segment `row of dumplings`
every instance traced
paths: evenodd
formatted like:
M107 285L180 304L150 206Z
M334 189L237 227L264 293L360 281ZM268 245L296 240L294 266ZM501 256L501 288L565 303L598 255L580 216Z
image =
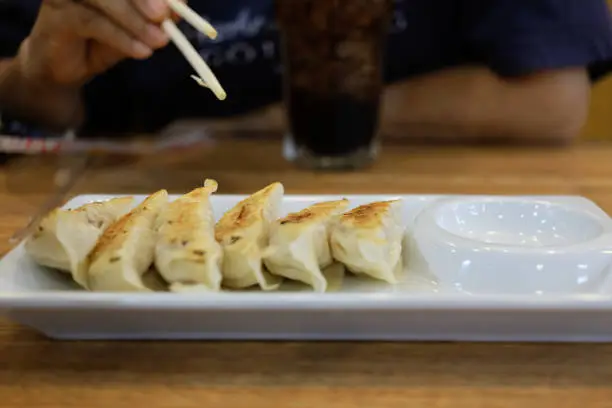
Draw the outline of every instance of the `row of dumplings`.
M299 281L311 286L317 292L326 292L328 284L323 269L341 264L349 271L394 284L402 264L402 245L404 230L400 222L400 201L376 202L349 210L349 203L346 199L315 204L298 212L280 218L284 189L282 184L274 183L246 198L224 214L216 224L210 198L219 188L215 180L206 180L204 185L170 202L166 190L157 191L131 210L134 198L124 197L87 204L72 210L56 209L43 219L38 230L25 243L26 252L39 264L69 273L78 284L87 290L105 292L135 292L156 290L185 291L218 291L222 288L241 289L256 287L269 291L278 289L284 279ZM160 281L148 279L149 275L160 277Z

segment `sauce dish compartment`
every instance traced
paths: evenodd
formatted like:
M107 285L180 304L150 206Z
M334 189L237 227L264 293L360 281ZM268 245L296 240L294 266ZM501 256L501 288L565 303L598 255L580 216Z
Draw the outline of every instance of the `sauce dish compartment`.
M436 202L422 212L415 221L412 239L411 269L421 271L425 270L437 278L439 289L476 294L528 294L532 295L597 293L607 280L612 262L612 220L589 200L576 200L567 202L525 197L457 197Z

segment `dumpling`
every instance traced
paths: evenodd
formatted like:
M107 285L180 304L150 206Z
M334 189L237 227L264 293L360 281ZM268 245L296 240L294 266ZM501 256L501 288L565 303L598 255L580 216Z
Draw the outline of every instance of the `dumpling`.
M96 291L109 292L150 291L142 282L142 276L147 273L154 260L156 238L155 223L158 216L168 203L168 194L166 190L161 190L150 196L129 213L117 221L106 230L90 255L89 280L89 290Z
M56 209L47 215L40 223L37 231L25 240L25 251L34 261L40 265L60 270L64 272L70 273L70 262L68 255L63 246L57 237L57 218L62 209Z
M299 212L290 214L272 224L270 235L270 245L264 258L264 264L271 273L290 279L300 281L313 287L316 292L325 292L327 288L327 281L324 276L321 269L326 268L333 263L329 241L329 226L332 220L340 214L348 207L349 201L344 199L342 200L315 204Z
M154 266L153 264L146 273L142 274L142 282L145 287L151 291L156 292L168 292L169 290L168 284Z
M342 263L338 262L334 262L322 270L323 275L327 283L326 292L336 292L341 290L343 285L345 274L345 267Z
M205 290L220 291L222 279L221 265L223 254L220 244L215 240L215 222L209 196L217 191L218 185L215 180L207 180L204 187L196 189L170 203L161 213L157 221L158 229L158 236L155 251L155 265L162 276L170 285L170 291L185 291L185 286L196 287Z
M276 290L282 281L280 277L272 275L263 268L262 259L264 249L268 246L270 225L273 221L279 217L284 191L282 184L274 183L259 191L239 203L233 208L222 216L216 226L216 239L221 244L224 253L223 264L223 285L232 289L240 289L258 285L264 290Z
M360 206L340 216L332 228L330 240L333 258L344 264L348 270L356 274L363 274L396 285L398 276L403 267L402 256L402 247L405 230L401 223L401 201L378 202Z
M86 287L87 258L102 234L110 225L129 211L133 201L133 197L121 197L106 201L89 203L73 210L56 209L43 219L37 231L25 241L25 250L38 264L68 272L79 285Z

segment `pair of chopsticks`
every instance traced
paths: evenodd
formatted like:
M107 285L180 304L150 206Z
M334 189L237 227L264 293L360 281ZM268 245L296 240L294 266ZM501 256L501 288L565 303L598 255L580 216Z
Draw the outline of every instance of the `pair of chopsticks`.
M193 68L199 76L192 75L191 77L201 86L209 88L219 100L225 100L227 95L225 91L210 68L185 36L179 29L173 21L167 19L161 24L162 28ZM174 12L197 30L212 39L217 38L217 32L213 26L180 0L167 0L168 4L172 10Z

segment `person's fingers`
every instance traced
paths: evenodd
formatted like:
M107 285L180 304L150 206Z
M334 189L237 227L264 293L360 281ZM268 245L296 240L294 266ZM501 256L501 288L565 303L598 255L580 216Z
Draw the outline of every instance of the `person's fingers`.
M151 21L159 24L165 19L170 16L170 8L166 0L131 0L131 2L136 9L137 9Z
M182 18L170 9L168 5L167 0L132 0L135 6L144 14L150 19L155 22L160 23L169 16L173 21L177 22ZM188 0L178 0L184 3L188 3Z
M171 17L174 22L179 22L182 18L182 17L173 11L171 13ZM186 4L188 4L188 0L179 0Z
M97 11L83 4L77 4L70 10L72 15L70 20L76 33L86 38L96 40L117 50L127 56L139 59L144 59L150 57L153 51L151 47L139 40L133 37L121 27L111 20Z
M92 74L99 74L118 63L125 58L125 54L119 50L109 45L108 45L95 40L90 43L90 48L88 64L90 70Z
M91 7L101 11L118 25L130 33L132 37L136 38L151 48L155 49L167 45L168 41L167 35L162 31L158 24L151 21L147 17L142 11L138 9L132 1L126 0L85 0L82 2ZM166 15L169 15L168 5L164 8ZM164 0L161 0L165 4Z

